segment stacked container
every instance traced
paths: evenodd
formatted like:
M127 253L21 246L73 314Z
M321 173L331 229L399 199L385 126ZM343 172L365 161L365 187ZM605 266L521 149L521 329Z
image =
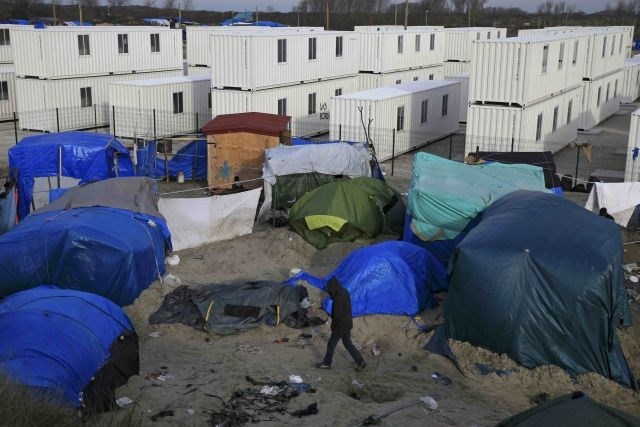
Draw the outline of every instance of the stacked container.
M13 115L17 107L17 102L15 88L15 69L13 63L12 39L15 28L32 28L32 26L8 25L2 24L0 27L0 121L13 120Z
M637 152L640 148L640 108L631 114L631 118L628 143L626 159L625 174L624 182L636 182L640 181L640 157Z
M417 68L409 70L397 71L385 73L360 73L357 75L358 83L357 91L362 91L380 87L406 83L422 80L442 80L444 77L444 67L442 65L423 68Z
M469 107L469 73L462 73L458 74L448 75L445 78L448 80L460 81L460 102L459 123L467 123L467 114Z
M45 29L19 28L11 31L13 50L21 53L15 56L16 90L21 100L18 104L18 114L21 128L28 129L50 131L85 128L101 125L109 122L107 88L109 83L116 81L183 75L181 31L158 27L143 27L109 26L105 27L49 27Z
M468 28L448 28L444 30L443 56L445 69L444 70L445 75L450 75L471 72L471 63L473 56L473 43L476 41L481 41L501 39L507 37L507 33L506 28L480 27L470 27Z
M622 88L621 103L628 104L633 102L640 97L640 58L627 58L624 65L623 72L624 73L623 78Z

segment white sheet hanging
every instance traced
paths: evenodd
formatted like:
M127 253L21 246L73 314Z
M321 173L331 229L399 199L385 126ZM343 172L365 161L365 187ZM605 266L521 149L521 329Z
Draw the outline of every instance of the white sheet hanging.
M595 183L589 195L585 208L597 214L599 213L600 208L606 208L608 213L613 216L616 223L624 227L628 225L636 206L640 204L640 182L624 182L622 183Z

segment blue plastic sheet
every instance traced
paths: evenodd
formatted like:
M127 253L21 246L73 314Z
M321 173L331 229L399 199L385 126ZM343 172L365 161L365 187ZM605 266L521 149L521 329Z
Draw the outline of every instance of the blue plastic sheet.
M103 207L92 207L32 214L18 224L12 231L0 236L0 295L5 296L46 283L54 283L60 287L88 291L105 297L121 306L130 304L156 279L165 272L164 261L165 247L171 248L169 231L163 219L126 210Z
M22 219L29 214L34 185L34 178L58 176L60 172L64 176L80 179L81 184L118 176L134 176L134 170L128 150L116 139L109 135L91 132L60 132L62 133L36 135L23 138L19 143L8 150L9 166L11 173L17 176L19 189L18 206L18 217ZM59 171L60 153L62 157L62 170ZM117 169L115 159L117 152Z
M15 294L0 302L0 368L3 374L19 384L45 389L55 394L60 393L64 401L78 408L82 403L82 392L99 370L110 359L110 347L124 332L133 332L134 328L124 312L113 303L100 296L85 292L61 289L51 286L40 286L33 289Z
M362 248L351 252L334 271L321 279L306 272L300 272L284 284L294 284L299 280L303 280L320 289L325 290L328 280L335 276L348 291L351 298L353 316L373 314L415 315L426 308L434 307L437 303L431 294L448 289L446 272L443 266L425 249L405 242L393 241ZM328 298L323 301L323 308L331 314L332 300Z
M185 179L189 180L196 179L206 179L207 173L207 140L194 140L179 149L168 163L169 176L173 178L177 178L179 172L183 172ZM137 153L138 163L136 167L136 174L139 176L147 176L153 178L162 178L166 176L166 167L164 157L156 155L156 142L151 142L146 148L138 149Z

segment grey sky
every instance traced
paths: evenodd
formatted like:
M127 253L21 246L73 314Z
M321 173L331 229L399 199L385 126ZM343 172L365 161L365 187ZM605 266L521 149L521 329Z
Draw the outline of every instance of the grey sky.
M254 11L256 7L263 10L270 6L279 11L290 11L294 5L299 2L296 0L194 0L194 7L198 9L218 10L222 11L227 10L241 11L248 10ZM516 6L528 11L535 11L539 5L544 0L488 0L488 6ZM604 9L606 4L606 0L568 0L567 3L572 4L576 4L582 10L586 12L592 12Z

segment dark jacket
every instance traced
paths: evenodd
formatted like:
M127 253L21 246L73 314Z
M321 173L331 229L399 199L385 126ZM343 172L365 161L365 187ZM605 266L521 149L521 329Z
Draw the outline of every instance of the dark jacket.
M331 316L332 317L331 330L334 334L342 335L350 332L353 326L352 317L352 310L350 296L348 292L334 276L328 282L327 287L329 295L333 301Z

